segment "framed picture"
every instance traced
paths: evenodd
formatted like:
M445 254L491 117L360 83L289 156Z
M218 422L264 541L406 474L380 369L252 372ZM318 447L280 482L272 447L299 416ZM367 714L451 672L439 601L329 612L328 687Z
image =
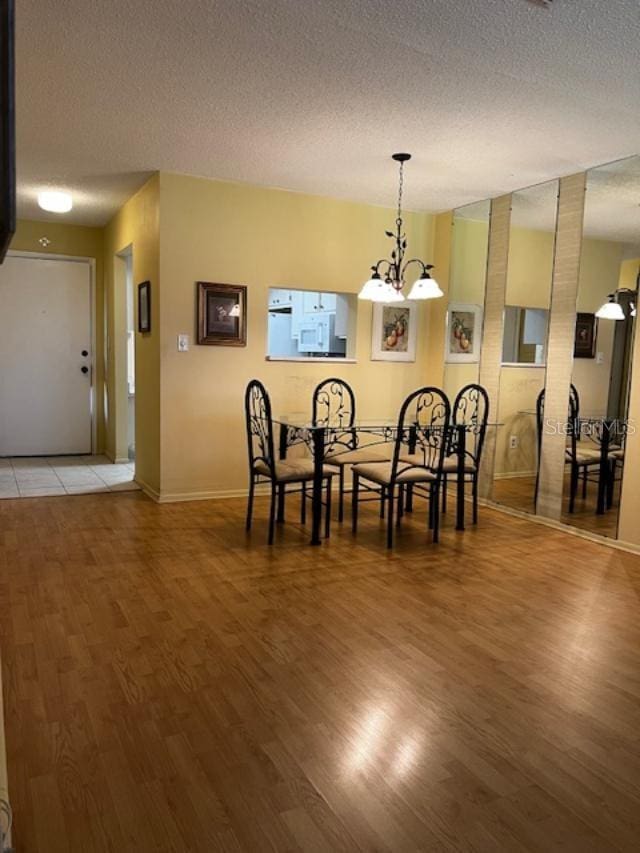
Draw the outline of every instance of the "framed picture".
M138 284L138 331L141 333L150 333L151 329L151 288L150 281L146 281Z
M576 321L574 345L574 358L594 358L596 353L597 331L597 319L595 314L577 312Z
M418 305L414 302L406 302L388 304L374 303L373 310L372 341L371 360L377 360L403 362L413 362L416 358L416 346Z
M211 283L207 282L197 282L198 295L197 308L197 343L207 345L246 346L246 326L247 292L246 286Z
M448 307L445 340L445 362L452 363L470 363L479 361L482 333L482 307L476 304L451 303Z

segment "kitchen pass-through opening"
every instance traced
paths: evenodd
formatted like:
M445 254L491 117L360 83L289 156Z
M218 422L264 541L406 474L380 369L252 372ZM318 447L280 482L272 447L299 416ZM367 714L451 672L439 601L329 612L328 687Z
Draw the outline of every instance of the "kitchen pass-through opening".
M357 295L332 292L325 292L278 288L269 288L267 357L271 359L292 359L296 360L319 359L355 359L355 338L357 303Z

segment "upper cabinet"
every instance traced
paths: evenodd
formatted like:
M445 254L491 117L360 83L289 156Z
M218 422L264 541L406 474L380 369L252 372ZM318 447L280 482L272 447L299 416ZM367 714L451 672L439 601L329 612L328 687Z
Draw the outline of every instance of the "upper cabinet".
M306 315L318 312L327 312L331 313L336 311L336 293L303 291L303 311Z

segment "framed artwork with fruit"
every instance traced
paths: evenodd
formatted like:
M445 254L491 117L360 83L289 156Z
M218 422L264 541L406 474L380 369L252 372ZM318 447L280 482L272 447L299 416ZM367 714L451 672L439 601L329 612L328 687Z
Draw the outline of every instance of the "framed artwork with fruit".
M415 362L416 354L417 314L418 306L414 302L405 301L400 304L386 304L374 303L373 310L372 345L372 360L407 362Z
M447 329L445 339L445 361L451 363L479 362L480 356L480 350L482 334L482 307L475 304L452 303L448 306L447 317Z

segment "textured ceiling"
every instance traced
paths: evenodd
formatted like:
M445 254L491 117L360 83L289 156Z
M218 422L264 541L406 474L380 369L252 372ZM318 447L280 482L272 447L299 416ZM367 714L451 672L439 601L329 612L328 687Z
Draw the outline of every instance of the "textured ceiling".
M406 203L409 208L431 211L447 209L635 153L640 145L640 64L638 60L639 0L555 0L549 9L519 0L268 0L17 0L18 162L20 215L46 218L33 202L37 190L51 184L71 189L77 202L69 220L101 225L152 170L161 169L393 205L397 172L388 157L394 150L410 150L415 158L407 167Z

